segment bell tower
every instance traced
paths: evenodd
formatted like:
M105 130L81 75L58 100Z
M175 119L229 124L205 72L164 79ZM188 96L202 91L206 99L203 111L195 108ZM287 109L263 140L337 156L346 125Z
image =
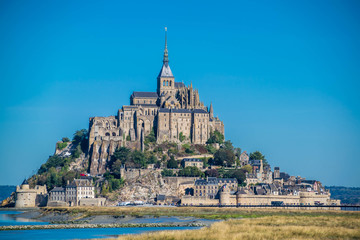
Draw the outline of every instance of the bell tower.
M167 42L167 29L165 26L165 47L163 61L163 65L159 74L157 78L157 92L159 96L170 94L170 95L175 94L175 79L170 68L169 63L168 55Z

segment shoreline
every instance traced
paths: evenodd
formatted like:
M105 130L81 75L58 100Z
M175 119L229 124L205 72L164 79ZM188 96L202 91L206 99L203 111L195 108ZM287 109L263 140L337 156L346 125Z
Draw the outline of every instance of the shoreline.
M190 227L199 228L207 226L207 225L200 223L145 223L135 224L129 223L124 224L70 224L36 225L18 225L4 226L0 226L0 231L27 230L32 230L55 229L70 229L91 228L146 228L150 227L154 228L163 227Z

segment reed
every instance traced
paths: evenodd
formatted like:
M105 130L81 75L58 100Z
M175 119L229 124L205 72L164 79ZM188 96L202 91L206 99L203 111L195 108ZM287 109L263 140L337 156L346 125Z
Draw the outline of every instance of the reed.
M205 239L210 240L217 239L221 240L240 239L248 240L259 239L268 239L272 240L281 239L360 239L360 220L359 215L337 216L333 215L317 216L295 216L291 215L285 215L269 216L252 219L233 219L215 223L209 227L204 228L197 230L175 231L168 231L156 232L138 235L132 235L122 236L116 239L132 240L159 239L165 240L170 239L174 240L197 239Z

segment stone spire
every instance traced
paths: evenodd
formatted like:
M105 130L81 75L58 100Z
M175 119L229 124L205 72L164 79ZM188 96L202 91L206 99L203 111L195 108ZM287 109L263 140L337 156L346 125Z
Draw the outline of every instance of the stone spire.
M168 55L167 42L167 27L165 27L165 45L164 54L163 63L167 65L169 61L168 59Z
M210 118L213 118L213 108L212 103L211 101L209 113L210 113Z
M158 76L158 78L163 77L169 77L173 78L174 77L170 68L169 63L168 55L167 42L167 29L165 26L165 47L163 61L163 65L160 72Z

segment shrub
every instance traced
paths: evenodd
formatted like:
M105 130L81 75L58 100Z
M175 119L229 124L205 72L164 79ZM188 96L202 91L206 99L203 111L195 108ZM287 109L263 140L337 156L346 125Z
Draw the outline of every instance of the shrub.
M57 145L57 149L62 150L67 147L67 142L58 142Z
M193 166L189 166L185 168L180 170L178 173L178 176L191 177L200 177L204 176L204 173L200 171L197 167Z
M173 170L168 169L164 169L161 173L161 175L165 177L166 176L174 176Z
M65 144L65 142L70 142L70 139L66 137L63 137L62 140Z
M175 160L173 156L171 156L169 161L167 163L167 168L171 168L169 169L174 168L178 168L178 164L176 160Z

